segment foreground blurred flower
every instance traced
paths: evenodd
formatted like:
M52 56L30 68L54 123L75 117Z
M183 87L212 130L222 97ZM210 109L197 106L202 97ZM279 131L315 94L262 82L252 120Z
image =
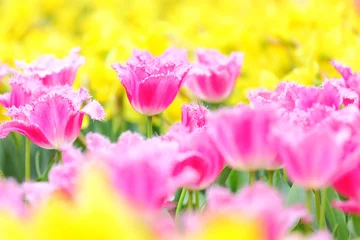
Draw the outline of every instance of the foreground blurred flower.
M261 221L255 217L246 213L239 211L234 212L220 213L205 214L200 216L195 216L191 219L191 223L188 223L196 226L190 226L189 230L185 231L185 234L181 234L176 240L216 240L220 239L235 240L241 239L262 240L266 240L262 226Z
M276 121L276 117L270 110L262 109L253 110L245 106L231 109L223 109L209 115L207 120L208 122L208 130L209 134L223 156L227 164L234 169L252 171L254 170L265 169L269 170L278 168L281 166L281 162L277 158L277 151L275 143L275 139L272 134L272 129Z
M176 49L170 49L162 55L156 58L146 51L134 51L132 58L127 61L126 65L122 65L118 63L112 65L126 90L127 96L133 108L138 112L145 115L150 116L158 114L164 111L173 101L178 93L183 80L189 70L189 64L185 62L183 56L175 57L178 52Z
M17 132L26 136L34 143L43 148L52 149L59 149L73 143L79 134L83 118L85 114L89 115L92 119L101 120L104 118L104 111L100 104L96 101L91 101L89 93L84 88L76 92L66 88L58 92L52 92L42 96L37 100L18 108L14 107L8 109L9 114L13 120L5 122L0 125L0 137L5 138L11 132ZM87 104L82 108L84 101Z
M178 159L174 165L172 176L176 182L178 187L180 186L187 189L196 190L204 189L214 182L224 167L224 158L211 140L205 129L200 129L191 133L183 132L177 134L181 134L177 138L180 145L180 153Z
M282 240L286 235L296 224L301 219L308 222L309 218L309 214L303 206L296 206L286 207L282 197L280 193L263 183L258 182L251 186L247 187L242 190L238 194L234 195L227 189L218 187L211 188L208 192L208 196L207 211L214 212L223 212L228 213L236 211L239 211L253 215L258 217L261 221L266 239L271 240Z
M1 240L26 239L37 239L41 240L50 239L58 240L65 239L107 239L111 240L120 239L142 239L146 240L155 239L160 239L160 232L155 231L155 226L159 221L148 222L137 209L133 208L131 204L115 193L109 183L108 179L101 166L92 164L87 164L82 170L76 182L76 195L71 199L65 198L60 194L53 194L49 200L34 209L27 219L13 218L0 213L1 230L0 235Z
M76 76L77 71L80 66L84 64L85 58L78 55L80 48L75 48L69 53L71 54L63 59L58 59L52 55L44 55L35 61L28 64L23 61L17 61L16 63L17 67L23 70L24 74L34 77L38 77L42 81L44 85L48 86L63 85L68 85L72 86Z
M169 181L178 150L178 144L163 142L158 139L151 139L146 141L142 141L132 145L132 147L125 148L117 147L117 150L110 157L108 164L108 169L112 183L122 196L124 196L138 208L143 209L160 209L172 197L175 192L176 188L173 183Z
M307 189L318 189L330 186L335 181L336 177L356 166L356 162L354 158L350 156L344 159L344 147L345 142L348 138L348 132L340 131L337 133L327 128L315 127L304 133L303 130L296 129L292 132L288 132L286 136L281 137L280 157L284 163L284 166L292 182ZM302 148L302 152L298 150Z
M185 83L199 99L209 102L216 103L222 102L228 98L232 92L235 86L237 78L239 75L243 64L244 54L236 52L227 57L216 50L199 49L196 51L198 63L194 64L192 69L189 72L186 78Z

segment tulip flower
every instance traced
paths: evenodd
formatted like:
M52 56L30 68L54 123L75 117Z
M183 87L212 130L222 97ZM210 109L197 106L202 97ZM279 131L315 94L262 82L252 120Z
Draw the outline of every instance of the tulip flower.
M186 127L187 127L191 130L198 128L204 127L206 123L206 115L209 111L207 108L198 104L185 104L182 106L182 110L181 123Z
M151 116L161 113L172 103L178 93L184 78L189 70L189 64L182 59L184 58L180 56L178 61L171 52L177 50L171 49L171 50L158 57L151 56L147 51L134 51L133 57L127 61L126 65L122 65L118 63L112 65L126 90L127 96L132 107L138 112L144 115Z
M104 119L104 111L100 104L96 101L91 101L90 96L86 90L82 89L78 91L69 91L69 89L65 92L52 92L42 96L37 100L18 108L14 107L8 109L9 114L13 120L5 122L0 125L0 137L5 138L11 132L17 132L26 136L34 143L42 148L51 149L60 149L73 143L76 139L80 131L83 118L85 114L89 115L91 119L100 120ZM84 101L87 104L82 108Z
M213 103L218 103L227 99L234 89L237 79L240 74L244 59L244 53L234 52L228 57L213 49L199 49L196 51L197 61L189 72L186 79L186 84L197 97L202 100Z
M67 85L72 86L76 76L79 67L84 64L85 58L78 55L80 48L75 48L71 50L70 55L62 59L58 59L52 55L43 55L38 59L31 63L27 63L23 61L16 61L16 66L23 70L24 74L30 76L39 78L43 83L46 86Z
M307 221L310 219L309 214L303 206L297 205L286 207L283 199L280 193L276 190L269 187L263 183L258 182L253 185L245 188L235 195L234 195L227 189L218 187L210 188L207 194L208 196L207 211L211 212L221 212L230 213L235 211L239 211L257 216L261 221L267 239L272 240L282 239L300 219Z
M15 76L10 80L10 84L12 88L11 92L0 95L0 104L7 108L14 106L15 107L19 107L28 103L35 100L43 94L50 90L44 86L39 78L19 74L15 74Z
M270 110L260 109L255 110L244 107L239 108L227 109L222 109L216 112L209 114L207 121L208 121L207 130L213 141L223 156L227 164L234 169L252 171L262 169L271 170L281 167L282 164L277 157L277 151L275 139L272 133L272 129L275 125L276 121L276 117Z
M172 173L172 177L177 184L176 186L192 190L199 190L204 189L214 182L224 167L224 159L204 129L200 129L189 134L184 132L177 138L180 147L179 151L180 151L178 158L174 165Z

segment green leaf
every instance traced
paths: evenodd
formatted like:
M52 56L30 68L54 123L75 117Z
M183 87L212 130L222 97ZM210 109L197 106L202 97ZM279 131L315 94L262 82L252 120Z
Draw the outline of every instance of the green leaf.
M289 206L296 204L303 204L306 208L307 206L307 192L305 189L293 184L288 193L286 200L286 204ZM314 229L318 229L317 220L316 222L315 215L315 196L313 192L311 191L310 195L311 207L311 213L313 217L313 220L311 226Z
M353 237L360 237L360 216L354 215L352 215L348 223L348 226L351 233Z
M346 240L349 239L349 231L347 226L345 214L331 207L331 202L334 200L338 200L340 199L338 194L336 193L334 189L330 188L328 190L327 188L326 209L326 216L327 224L331 230L334 230L334 228L337 228L335 232L336 234L336 239L342 240Z
M229 177L227 181L227 185L230 189L232 192L236 192L241 188L245 186L249 183L249 174L246 172L242 172L234 170L232 170Z

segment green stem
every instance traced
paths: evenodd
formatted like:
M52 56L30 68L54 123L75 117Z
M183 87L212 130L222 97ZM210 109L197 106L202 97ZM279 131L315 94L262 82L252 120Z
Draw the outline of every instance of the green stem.
M256 178L256 171L250 171L249 174L249 183L251 186L254 182L255 184Z
M311 198L312 192L312 190L306 190L306 205L309 212L310 213L312 213L312 198L311 200L312 196Z
M35 155L35 164L37 176L39 178L43 177L42 176L40 165L40 153L38 150Z
M188 203L187 208L190 210L194 209L193 208L193 191L190 191L189 189L188 194Z
M196 209L199 209L199 203L200 205L199 198L199 191L196 191L195 194L195 205Z
M152 131L153 133L152 124L152 116L147 116L147 137L150 138L152 137Z
M306 190L306 205L308 210L311 215L312 213L312 190ZM307 232L311 232L311 228L310 223L306 225L306 228Z
M232 169L227 166L222 170L222 171L220 175L217 180L217 182L220 186L224 186L226 182L226 181L230 174L232 170Z
M283 170L283 178L286 184L288 184L288 179L287 174L284 168Z
M25 143L25 181L30 180L31 174L31 165L30 158L31 144L30 139L26 138Z
M268 175L268 181L270 186L274 185L273 184L273 180L274 170L269 170L267 171Z
M318 222L318 226L320 226L320 190L316 190L314 191L315 193L315 198L316 214L316 218Z
M84 134L80 131L79 135L78 135L77 139L79 143L83 149L84 150L86 150L86 142Z
M181 211L182 207L185 197L186 193L186 189L183 188L181 192L181 194L179 200L177 204L175 216L176 216L177 219Z
M59 150L57 152L57 161L58 163L62 161L62 152L63 151Z
M161 113L159 115L160 120L159 131L159 135L162 135L164 127L164 115L165 114Z
M325 221L325 217L326 211L325 213L326 203L326 188L322 188L324 189L321 189L321 204L320 215L319 228L322 229L324 228L326 224Z

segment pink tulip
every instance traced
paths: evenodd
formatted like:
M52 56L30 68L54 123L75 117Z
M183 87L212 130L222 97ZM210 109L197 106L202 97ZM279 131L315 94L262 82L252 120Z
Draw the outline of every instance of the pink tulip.
M293 111L295 109L307 110L318 104L332 108L336 110L340 108L341 101L341 97L339 91L336 86L333 85L329 82L325 82L322 87L306 87L296 83L290 82L291 83L281 82L275 91L266 91L261 89L259 90L251 91L248 96L250 101L251 105L255 107L260 107L268 104L272 105L276 104L276 105L289 111Z
M282 161L290 179L294 183L307 189L318 189L330 186L340 174L347 171L356 165L356 158L350 156L345 158L345 144L349 137L349 132L344 130L337 133L325 127L315 127L305 132L299 129L287 132L285 136L282 131L280 134L281 136L279 141L281 142L280 155Z
M182 118L181 122L184 126L189 128L191 132L194 129L201 128L205 126L206 122L206 115L209 111L206 107L202 106L199 104L184 104L182 107Z
M83 118L86 113L93 119L98 120L102 120L105 114L103 109L99 103L95 101L90 101L90 96L86 90L81 89L78 91L72 91L66 90L66 93L63 92L51 93L41 96L39 99L19 108L13 107L8 110L9 114L13 120L5 122L0 125L0 137L5 138L11 132L17 132L26 136L34 143L43 148L52 149L60 149L73 143L76 139L80 131ZM86 100L86 105L81 109L82 105Z
M173 195L176 189L172 186L174 185L169 180L178 150L177 144L162 141L158 139L152 139L140 142L126 149L123 149L118 152L108 164L108 170L113 183L115 187L121 195L126 197L139 208L148 209L158 209L164 206L164 205Z
M238 211L248 213L252 215L259 216L263 223L263 226L268 240L282 240L288 232L294 227L299 220L309 221L311 217L305 208L299 205L288 207L287 208L280 193L263 183L258 182L253 185L247 187L241 190L238 194L234 195L227 189L218 187L210 188L207 193L208 197L207 207L206 210L212 212L220 212L218 211L231 212Z
M345 213L355 214L356 215L360 215L360 201L358 200L348 199L350 200L344 201L334 201L332 204L333 207Z
M233 53L228 57L215 50L198 49L196 53L198 63L194 64L192 69L190 70L186 79L186 84L199 99L209 102L216 103L222 102L228 98L234 89L237 79L240 74L244 59L244 54L237 52Z
M355 168L339 177L333 184L333 186L336 190L338 192L342 195L348 198L356 200L360 202L360 187L358 183L359 183L360 179L360 164L358 164Z
M12 88L11 92L0 95L0 104L7 108L14 106L15 107L19 107L23 105L27 104L35 100L43 94L49 91L42 83L40 79L36 77L33 77L17 74L10 80L10 84Z
M164 111L173 101L178 93L183 80L189 69L189 64L183 61L183 57L179 56L179 61L175 59L173 51L178 51L174 49L171 49L158 57L154 57L145 51L134 51L133 57L127 61L126 65L122 65L118 63L112 65L126 90L127 96L133 108L138 112L145 115L150 116L158 114Z
M71 50L70 55L62 59L58 59L52 55L44 55L40 57L40 58L29 64L23 61L16 61L16 66L24 71L26 75L39 78L43 83L46 86L67 85L72 86L76 76L77 71L80 66L84 64L85 58L78 55L80 48L75 48Z
M223 109L209 115L208 120L208 130L209 134L223 156L227 164L234 169L244 170L275 169L281 167L282 163L277 159L277 152L276 143L274 138L272 132L277 120L275 115L270 110L262 109L255 110L248 108L236 108L232 109Z
M180 153L172 171L172 176L177 187L184 187L188 189L197 190L204 189L214 182L224 167L224 159L217 149L204 129L200 129L189 134L183 133L178 139L180 147Z

